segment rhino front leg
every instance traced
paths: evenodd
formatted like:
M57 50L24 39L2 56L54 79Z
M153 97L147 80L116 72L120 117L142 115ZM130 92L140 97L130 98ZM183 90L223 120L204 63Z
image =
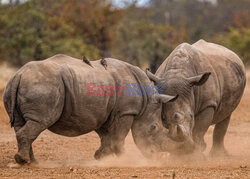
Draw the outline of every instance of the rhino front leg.
M231 115L222 121L216 124L213 133L213 144L212 148L210 152L210 156L213 157L219 157L228 156L228 153L224 146L224 137L227 131L229 123L231 116Z
M118 156L122 154L124 150L124 145L125 139L128 133L131 128L133 121L134 117L132 116L123 116L118 119L115 119L113 123L107 127L102 127L96 131L98 134L101 140L101 145L94 155L95 159L100 159L106 156L111 154L115 154Z
M204 136L212 122L214 114L214 108L210 107L204 110L195 117L195 125L193 131L193 140L194 138L196 152L203 152L206 148L206 144L204 140Z
M18 146L18 152L14 157L17 163L20 164L30 163L34 161L34 157L32 149L32 145L33 141L37 138L40 133L46 129L45 127L38 122L36 121L28 120L23 127L22 127L16 131L16 135Z

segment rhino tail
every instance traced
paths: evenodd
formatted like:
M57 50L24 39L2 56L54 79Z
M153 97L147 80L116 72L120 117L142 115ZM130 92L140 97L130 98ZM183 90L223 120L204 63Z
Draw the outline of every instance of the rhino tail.
M12 128L15 122L15 114L14 116L16 107L17 95L18 88L20 81L21 76L22 75L19 74L15 75L12 81L11 88L11 108L10 123Z

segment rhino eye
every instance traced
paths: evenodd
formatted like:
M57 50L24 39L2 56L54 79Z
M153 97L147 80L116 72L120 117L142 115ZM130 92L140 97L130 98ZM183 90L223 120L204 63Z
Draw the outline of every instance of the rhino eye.
M157 131L158 128L156 124L152 124L150 127L148 132L151 134Z
M173 122L176 123L182 123L183 121L183 116L179 113L175 113L173 116Z
M155 125L151 125L150 130L153 131L157 128L156 127Z
M181 118L181 115L179 113L175 113L173 117L173 118L177 120Z

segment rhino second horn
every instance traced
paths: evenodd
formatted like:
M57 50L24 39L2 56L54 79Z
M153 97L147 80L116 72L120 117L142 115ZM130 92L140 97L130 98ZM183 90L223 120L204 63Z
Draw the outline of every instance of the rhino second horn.
M148 67L146 70L146 74L150 80L151 80L158 84L158 82L159 84L161 80L163 80L152 73L150 71Z

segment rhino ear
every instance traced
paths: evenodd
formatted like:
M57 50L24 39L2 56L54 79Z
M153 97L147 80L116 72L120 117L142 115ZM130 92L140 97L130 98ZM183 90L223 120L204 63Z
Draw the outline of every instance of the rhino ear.
M149 68L146 68L146 74L150 80L152 80L154 83L159 84L162 80L162 79L158 77L152 73L151 73Z
M203 85L208 79L211 74L211 72L206 72L206 73L192 77L188 78L189 83L193 86L193 85L198 86Z
M167 95L161 94L157 95L155 97L155 102L158 103L166 103L175 101L178 97L178 95L174 96Z

